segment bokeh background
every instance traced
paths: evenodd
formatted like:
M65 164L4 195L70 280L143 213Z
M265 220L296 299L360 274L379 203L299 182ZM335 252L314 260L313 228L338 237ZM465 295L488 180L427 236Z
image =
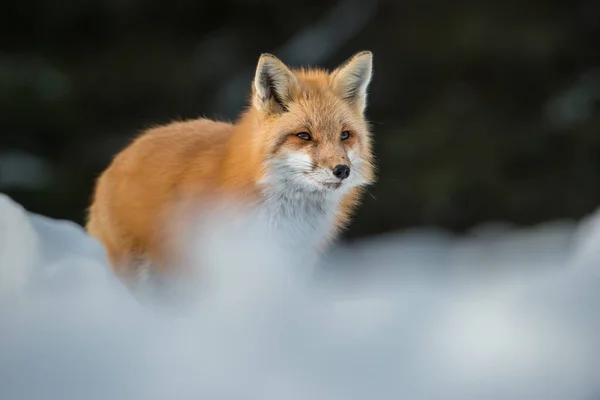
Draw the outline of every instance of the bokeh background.
M132 0L7 1L3 3L0 14L0 189L31 211L82 223L95 179L115 154L145 127L177 119L204 116L233 119L246 103L254 67L260 53L270 51L292 66L316 64L332 68L357 51L367 49L374 51L374 70L368 114L373 123L380 171L378 183L372 187L348 234L349 238L422 225L435 225L461 232L483 221L506 220L522 226L556 218L580 218L600 205L600 3L596 0L520 0L432 1L318 0L292 2L268 0L180 0L168 2Z

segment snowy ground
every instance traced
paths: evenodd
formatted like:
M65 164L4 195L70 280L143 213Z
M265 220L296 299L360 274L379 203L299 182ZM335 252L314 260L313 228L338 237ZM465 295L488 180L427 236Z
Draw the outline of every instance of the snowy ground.
M188 282L187 289L196 287L199 297L182 309L141 306L108 270L102 248L76 225L30 214L6 197L0 195L0 400L141 399L312 399L562 399L600 399L600 214L578 223L559 222L520 232L501 225L491 225L461 239L433 229L396 234L338 247L326 258L323 268L308 275L274 253L260 235L237 229L235 235L218 230L202 243L193 243L191 256L204 265L203 285Z

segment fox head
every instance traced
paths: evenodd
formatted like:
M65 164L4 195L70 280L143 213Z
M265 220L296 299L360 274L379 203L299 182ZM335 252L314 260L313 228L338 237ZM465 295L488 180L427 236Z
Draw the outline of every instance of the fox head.
M264 153L264 180L300 190L325 191L342 193L354 187L370 183L374 180L370 132L364 116L367 100L367 90L372 76L372 52L365 51L356 54L336 69L330 72L320 69L291 69L273 55L263 54L259 59L253 83L251 111L257 116L259 136L255 140Z

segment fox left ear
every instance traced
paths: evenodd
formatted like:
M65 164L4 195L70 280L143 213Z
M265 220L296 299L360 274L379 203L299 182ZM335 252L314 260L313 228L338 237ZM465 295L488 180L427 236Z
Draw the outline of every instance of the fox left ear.
M270 54L261 54L257 67L254 80L253 103L256 108L271 113L280 113L287 110L287 106L297 85L297 79L294 73L281 61L276 57Z
M335 91L345 100L356 106L362 114L366 107L367 91L372 75L372 64L373 56L370 51L364 51L356 54L332 72L333 77L332 84Z

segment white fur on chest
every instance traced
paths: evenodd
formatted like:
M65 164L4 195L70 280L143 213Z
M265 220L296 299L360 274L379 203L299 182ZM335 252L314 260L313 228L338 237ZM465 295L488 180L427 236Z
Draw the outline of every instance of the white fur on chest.
M294 257L302 258L316 254L316 249L324 244L333 229L342 198L353 187L362 183L362 176L360 172L361 160L350 151L349 155L355 172L336 189L330 189L320 182L334 181L331 170L314 165L309 155L304 152L289 152L285 156L270 160L266 165L267 172L259 183L262 187L261 218L268 220L269 236L285 250Z
M265 193L265 199L262 206L262 214L268 222L270 232L275 242L294 254L300 256L313 254L318 246L324 242L333 228L341 197L337 192L313 191L287 189L289 190L277 190Z

